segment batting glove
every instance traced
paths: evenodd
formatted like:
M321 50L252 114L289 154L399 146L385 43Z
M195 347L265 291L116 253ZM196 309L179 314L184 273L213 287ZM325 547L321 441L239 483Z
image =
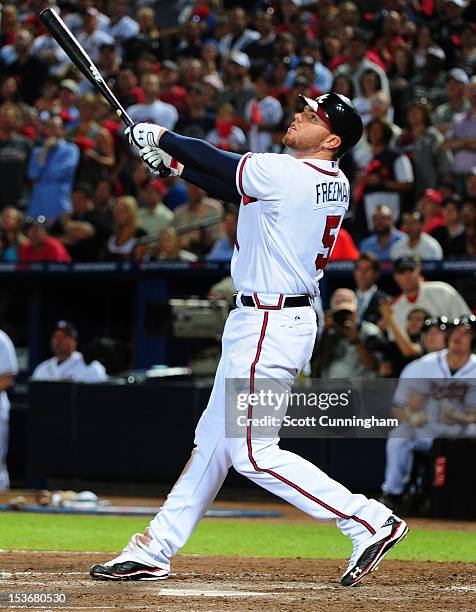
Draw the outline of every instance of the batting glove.
M149 123L138 123L126 128L124 133L128 138L130 144L136 147L140 150L147 146L152 147L158 147L160 138L161 136L167 129L161 126Z
M139 155L144 162L151 170L153 172L157 174L161 164L170 171L170 175L175 176L180 176L183 170L183 165L160 148L156 147L146 146L139 151Z

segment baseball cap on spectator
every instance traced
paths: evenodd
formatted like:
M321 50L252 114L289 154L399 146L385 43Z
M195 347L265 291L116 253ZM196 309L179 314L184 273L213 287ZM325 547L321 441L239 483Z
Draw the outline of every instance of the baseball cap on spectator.
M460 8L464 8L466 5L466 0L446 0L446 2L450 4L454 4Z
M436 190L431 188L427 188L423 193L423 197L425 197L432 201L433 203L437 205L441 205L443 199L440 193Z
M466 86L469 82L469 78L467 74L463 69L459 68L454 68L449 71L448 76L448 80L451 79L458 82L462 83Z
M163 70L177 71L178 67L176 63L170 60L163 60L165 61L161 62L160 69Z
M427 49L427 50L426 54L437 58L441 60L443 62L446 58L445 52L440 47L432 46Z
M310 56L305 56L301 58L300 59L298 65L299 66L304 66L312 68L314 68L315 62L314 58Z
M419 261L416 257L412 256L404 256L397 259L394 263L394 271L398 273L417 269L420 265Z
M56 323L53 331L61 331L65 334L77 340L78 338L78 333L76 328L73 323L65 320L61 320Z
M211 86L218 91L222 90L224 86L222 79L216 74L209 74L205 76L204 76L202 80L202 82Z
M351 290L346 288L342 288L336 290L332 295L330 307L332 312L336 312L344 310L351 312L357 312L357 299L355 293Z
M86 9L85 13L90 16L95 17L97 17L99 14L99 10L93 7L90 7Z
M244 68L249 69L250 67L250 61L249 56L245 53L241 51L234 51L229 55L228 60L229 61L235 63L240 66Z
M60 87L66 89L67 89L76 95L77 95L79 90L78 85L74 80L70 79L65 79L60 82Z

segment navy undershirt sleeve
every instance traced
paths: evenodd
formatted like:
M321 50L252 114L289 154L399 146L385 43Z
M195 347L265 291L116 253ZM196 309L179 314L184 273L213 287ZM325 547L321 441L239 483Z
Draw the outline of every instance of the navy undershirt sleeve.
M226 152L219 149L202 140L188 137L181 136L171 131L167 131L162 136L160 140L160 148L184 165L187 168L209 175L218 176L220 181L227 184L236 191L236 173L239 162L242 156L235 153Z
M239 204L241 200L241 196L237 190L235 184L226 183L216 176L195 170L189 166L185 166L181 176L185 180L203 189L212 197L217 198L232 203Z

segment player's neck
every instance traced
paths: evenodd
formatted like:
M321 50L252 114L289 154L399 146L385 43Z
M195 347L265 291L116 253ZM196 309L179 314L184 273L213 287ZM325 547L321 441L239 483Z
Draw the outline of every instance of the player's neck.
M294 151L294 157L297 159L302 159L331 162L336 161L332 153L327 154L326 152L322 151L316 153L312 153L309 151Z

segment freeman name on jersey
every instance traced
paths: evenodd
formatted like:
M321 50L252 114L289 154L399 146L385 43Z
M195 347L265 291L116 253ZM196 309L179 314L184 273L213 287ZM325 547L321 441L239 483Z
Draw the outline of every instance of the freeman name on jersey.
M319 207L330 202L337 203L341 203L347 205L349 202L349 191L347 183L342 181L333 181L329 182L325 182L316 184L316 195L317 197L316 202Z

